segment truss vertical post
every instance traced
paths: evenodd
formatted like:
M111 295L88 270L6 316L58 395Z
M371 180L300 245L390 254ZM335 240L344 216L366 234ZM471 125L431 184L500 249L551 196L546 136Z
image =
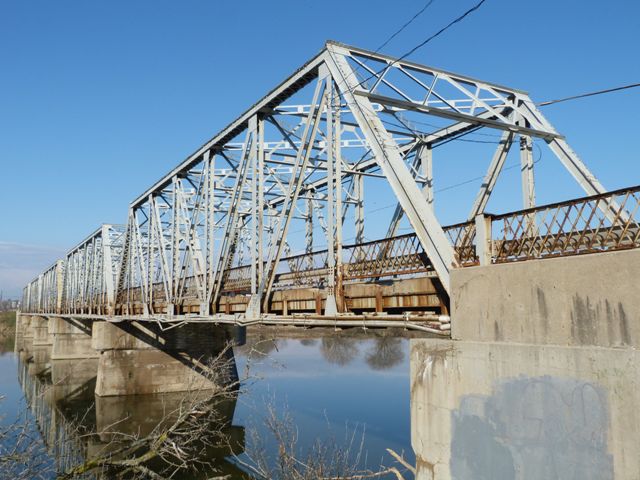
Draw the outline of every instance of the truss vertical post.
M491 264L492 260L492 218L482 213L475 216L476 235L476 241L477 255L481 266L486 266Z
M313 250L313 198L310 196L307 200L306 204L305 221L305 253L309 255L308 262L308 268L311 269L313 268L313 260L310 255L312 254ZM312 192L309 192L309 195L312 195Z
M180 281L180 235L179 212L180 207L179 190L179 179L175 174L172 178L172 204L171 247L171 255L172 259L171 264L172 291L168 302L172 304L172 310L175 312Z
M332 146L332 154L335 164L335 196L336 200L335 217L335 285L334 292L336 300L337 311L341 312L345 311L344 306L343 281L342 256L344 215L343 210L343 190L342 185L343 177L342 170L343 162L341 154L341 104L339 92L334 82L333 78L329 75L328 82L331 87L331 96L328 100L328 106L333 112L333 125L326 127L332 130L333 145Z
M355 178L355 195L356 199L355 218L355 241L359 244L364 242L364 176L358 174Z
M532 144L531 137L524 135L520 135L520 151L521 171L523 206L525 209L535 207L535 202L534 165L532 151ZM535 231L535 215L531 214L526 216L527 231L529 235L533 235Z
M257 189L258 153L258 146L256 141L252 141L249 154L250 162L251 180L250 184L251 190L251 212L250 235L250 251L251 273L251 295L254 296L257 292L257 236L258 224L257 219L258 215L257 206L258 193ZM255 115L249 119L248 128L250 135L254 138L256 137L257 123L257 119Z
M248 135L252 138L251 147L249 152L251 179L250 185L251 191L251 203L250 244L251 297L244 316L250 319L255 319L260 316L261 302L258 294L259 276L259 264L262 263L259 252L260 247L259 245L260 227L259 216L262 217L262 212L259 208L259 199L263 193L259 191L259 174L260 166L259 157L262 146L258 134L258 119L256 114L249 118L248 127Z
M567 170L579 184L587 195L594 195L604 193L607 191L595 176L582 161L575 151L571 148L563 137L559 136L554 128L535 105L531 99L527 97L521 97L518 105L521 115L535 128L551 132L553 136L544 138L549 147ZM613 200L606 203L599 204L599 207L611 222L615 222L620 215L620 206ZM621 218L628 219L628 215L624 211Z
M58 260L56 264L55 275L56 302L55 313L62 313L62 302L64 281L65 269L65 262L62 260Z
M534 171L534 166L532 152L532 144L531 137L524 135L520 135L520 142L521 173L522 183L523 205L524 209L535 207L535 194Z
M424 177L425 182L423 188L423 193L430 208L433 210L434 206L434 194L433 177L432 160L433 156L431 143L423 144L419 147L418 154L420 158L420 164L422 176Z
M514 136L514 132L504 132L500 140L499 145L495 152L487 172L484 178L480 189L476 197L468 218L469 221L473 220L477 215L484 212L498 177L503 167L510 149L513 142Z
M209 293L211 290L213 278L215 243L215 153L211 150L207 150L204 155L205 182L205 264L203 278L204 278L203 285L204 292L203 305L201 305L201 310L206 310L207 315L211 309Z
M39 274L38 279L38 286L37 307L37 312L38 312L42 311L43 299L43 274Z
M257 282L259 286L262 282L264 271L264 219L265 201L264 194L264 164L265 160L264 139L264 118L260 114L257 119L258 139L258 177L257 181L258 195L258 199L257 210L258 214L257 231L257 259L258 263ZM258 298L258 305L261 299Z
M326 117L327 163L327 232L328 259L327 280L327 296L325 306L325 315L335 315L337 312L337 306L335 294L335 290L336 256L335 252L336 240L336 211L335 206L336 190L335 171L336 163L334 155L334 131L333 124L334 108L332 100L333 98L333 85L328 70L324 64L320 68L319 76L326 81L326 94L328 98L326 113Z
M111 238L108 225L102 225L101 231L102 239L102 245L103 253L102 257L103 265L102 271L103 277L102 281L105 286L107 305L107 314L111 315L114 313L115 303L113 269L113 260L111 246Z
M153 304L154 300L153 296L154 288L154 277L155 273L154 269L155 265L154 258L155 233L153 209L153 204L154 202L153 195L148 195L148 217L147 221L148 225L147 232L147 274L148 296L147 302L148 312L146 313L154 313Z

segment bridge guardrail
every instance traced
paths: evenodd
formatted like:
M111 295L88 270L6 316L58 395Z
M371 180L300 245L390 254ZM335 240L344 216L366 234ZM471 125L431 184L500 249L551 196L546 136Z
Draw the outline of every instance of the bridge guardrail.
M640 204L640 185L610 192L499 215L491 215L492 255L492 263L500 263L626 249L640 247L640 226L638 220Z

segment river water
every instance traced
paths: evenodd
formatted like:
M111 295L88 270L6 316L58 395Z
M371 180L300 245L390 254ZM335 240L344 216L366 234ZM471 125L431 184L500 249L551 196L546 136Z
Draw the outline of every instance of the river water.
M373 470L397 464L385 449L393 449L418 468L417 478L470 480L485 479L640 479L640 390L638 350L456 342L369 333L295 330L290 332L250 334L246 345L234 349L239 376L246 381L236 401L224 408L233 447L211 453L219 470L236 478L248 478L240 461L248 461L257 442L264 441L267 454L275 458L273 437L264 421L272 410L278 418L290 417L297 437L296 447L302 452L318 441L341 448L349 448L361 467ZM94 396L96 361L49 361L46 347L31 347L19 354L0 355L0 392L4 397L0 406L5 425L27 413L36 420L34 432L52 464L82 460L109 440L98 433L126 416L125 431L147 432L158 421L177 396L140 396L99 398ZM212 473L203 471L175 478L206 478ZM61 385L55 378L72 378L68 369L73 368L73 381ZM77 426L72 433L67 432L69 423ZM74 444L72 455L64 446ZM414 478L410 472L405 472L405 479Z

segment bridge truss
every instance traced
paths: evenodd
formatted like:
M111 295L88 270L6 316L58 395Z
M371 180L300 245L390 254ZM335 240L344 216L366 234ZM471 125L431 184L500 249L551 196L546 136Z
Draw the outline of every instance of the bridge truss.
M591 219L559 224L549 223L548 232L571 237L571 229L593 229L592 219L599 219L624 237L617 245L638 242L619 229L636 223L629 204L611 196L547 120L525 92L329 41L321 52L131 203L125 227L104 226L71 252L54 270L64 272L62 286L51 279L50 269L24 289L27 308L72 313L207 315L227 311L238 298L247 319L275 311L287 313L287 306L274 307L287 290L300 289L316 292L316 312L331 315L354 309L345 300L345 289L351 284L374 284L381 279L426 276L445 307L450 286L450 269L483 262L487 251L490 262L495 248L481 243L492 236L492 225L480 222L512 144L519 144L524 214L517 242L526 237L534 244L544 243L536 224L532 139L542 139L589 197L597 196ZM481 130L496 130L501 137L465 222L444 228L434 214L433 155L439 146ZM379 188L388 188L398 203L382 241L365 240L365 190L374 196ZM414 233L398 237L398 227L404 216ZM344 242L344 231L353 232L353 242ZM521 247L511 258L526 259ZM484 238L477 242L478 224ZM550 250L564 249L562 241ZM50 291L58 284L59 297ZM426 118L429 132L422 129Z

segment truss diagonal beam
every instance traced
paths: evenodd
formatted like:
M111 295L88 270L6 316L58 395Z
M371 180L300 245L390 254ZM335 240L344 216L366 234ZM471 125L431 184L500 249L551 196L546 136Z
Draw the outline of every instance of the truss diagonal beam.
M433 212L405 164L398 146L373 110L370 99L365 95L356 94L359 87L354 72L340 51L330 44L328 47L327 64L361 129L367 138L377 161L388 180L436 271L446 291L449 292L449 271L455 264L453 249Z

